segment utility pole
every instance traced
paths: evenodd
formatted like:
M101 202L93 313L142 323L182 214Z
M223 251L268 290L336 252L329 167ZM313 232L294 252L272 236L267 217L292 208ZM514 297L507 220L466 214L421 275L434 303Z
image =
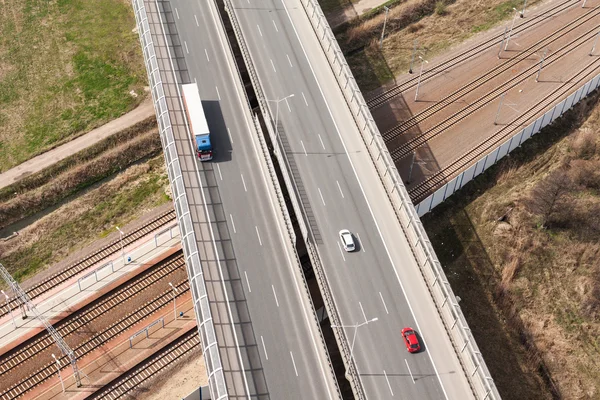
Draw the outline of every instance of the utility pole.
M15 330L17 328L16 321L15 321L11 306L10 305L9 296L3 291L5 290L0 290L1 293L5 296L6 304L9 310L9 312L11 316L12 322L14 326Z
M29 296L19 285L5 268L0 263L0 275L9 286L21 304L21 307L27 307L44 326L62 352L62 354L68 357L72 367L77 387L81 387L81 374L86 375L77 367L77 360L75 354L62 337L56 330L37 309L31 300Z
M382 47L382 45L384 37L387 20L388 14L390 9L386 6L384 6L385 12L385 17L384 21L383 28L380 40L380 50Z
M502 49L506 35L506 33L508 29L506 26L505 29L500 45L497 56L498 56L498 59L500 59L500 55L502 51Z
M331 325L331 328L342 328L340 329L349 328L354 328L354 333L352 342L350 348L350 360L353 360L353 350L355 342L355 340L357 336L358 328L365 325L369 324L369 323L377 321L379 319L376 317L359 324L359 323L352 325ZM346 370L346 375L348 375L347 372Z
M497 121L504 99L506 93L503 93L501 96L500 101L494 121L494 125L497 125Z
M173 290L172 295L173 293L173 298L174 316L174 320L178 319L177 318L176 305L176 296L177 288L170 282L169 281L169 285Z
M596 36L594 41L593 46L589 54L591 56L593 56L594 51L595 51L598 40L598 39L600 36L600 31Z
M520 14L520 17L523 18L524 18L524 14L526 5L527 4L527 0L524 0L523 8Z
M413 68L414 60L417 48L418 43L418 39L415 39L414 42L413 50L409 69L409 73L412 74L413 72Z
M406 184L410 184L413 170L414 165L416 157L416 151L413 151L412 159L411 161L408 178Z
M512 22L511 26L506 43L504 50L506 51L511 37L515 22L517 15L518 12L516 8L512 7L515 12Z
M418 96L421 79L423 70L423 67L424 63L428 63L428 61L424 60L420 55L419 58L421 61L420 73L419 75L418 82L415 95L415 102L418 101Z
M122 230L117 226L116 227L120 235L120 242L121 252L123 267L125 266L124 250L123 243L123 238L124 234Z
M61 375L60 368L60 363L56 356L53 353L51 354L56 363L57 373L59 377L61 384L63 394L65 392L65 388L63 380Z
M265 98L263 99L269 102L275 102L276 104L276 110L275 129L275 140L278 140L278 124L279 104L280 102L292 97L296 96L293 94L292 94L280 99L272 100ZM274 142L273 146L277 145Z
M538 82L539 77L541 72L546 55L548 51L548 49L546 49L540 62L539 70L538 70L535 81Z

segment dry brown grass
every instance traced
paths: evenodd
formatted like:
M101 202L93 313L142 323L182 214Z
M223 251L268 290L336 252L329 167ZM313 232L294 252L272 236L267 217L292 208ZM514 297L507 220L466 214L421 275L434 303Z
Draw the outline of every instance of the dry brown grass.
M466 281L457 278L451 283L463 300L468 295L461 293L478 290L473 281L481 281L493 304L500 311L500 330L519 339L516 345L508 340L495 344L514 354L515 360L506 359L507 354L487 348L494 335L476 336L479 344L505 399L540 399L553 398L576 399L596 399L600 398L600 274L600 172L600 151L595 145L600 127L599 108L597 95L588 104L596 104L591 112L584 104L572 113L572 120L561 125L561 129L580 124L570 135L560 137L543 132L526 144L524 149L515 153L483 177L491 183L482 192L469 188L462 199L451 200L438 214L425 219L425 225L434 238L442 233L437 226L445 224L448 228L443 237L444 244L452 242L452 235L465 230L465 220L474 231L475 238L462 238L448 249L440 245L440 239L433 240L436 251L448 269L458 271L473 268L478 279ZM559 170L572 182L562 200L545 226L539 222L544 210L530 207L530 202ZM504 366L508 362L513 366L512 379L518 376L526 382L518 389L511 387L511 380ZM493 320L481 320L476 318L474 331L480 330L481 324L492 324ZM544 146L545 135L560 139L548 147ZM462 302L466 314L472 313L474 305ZM481 246L476 258L473 254L473 248ZM451 250L453 257L447 255Z
M58 208L20 231L18 236L6 242L0 241L0 261L19 281L29 277L113 231L115 225L125 225L157 206L171 201L167 195L169 186L163 156L159 155L147 161L130 166L112 178L92 188L82 195Z
M352 53L347 59L362 90L367 91L375 89L399 75L408 72L414 40L418 40L419 47L426 58L430 59L465 41L477 33L484 31L510 18L512 14L512 7L522 7L523 0L483 0L479 1L465 0L445 1L444 13L436 13L436 0L408 0L393 7L390 11L382 51L374 52L370 45L373 40L377 40L381 32L384 18L384 14L378 14L366 20L356 20L336 30L336 36L343 50ZM542 0L529 0L526 7L530 8ZM365 46L365 50L356 55L356 50Z
M127 167L137 161L160 153L162 149L160 139L156 128L141 131L131 129L115 138L110 138L85 151L86 154L92 154L96 157L90 157L75 155L72 160L67 160L63 163L71 167L67 169L56 166L50 167L52 172L42 171L39 175L44 178L36 177L30 177L26 187L24 183L18 183L4 192L17 194L0 203L0 228L3 228L19 220L36 213L59 202L101 180ZM147 127L146 123L141 123L139 127ZM104 151L97 154L96 148ZM128 135L130 130L135 136ZM32 183L40 183L36 187ZM23 189L17 191L16 186Z

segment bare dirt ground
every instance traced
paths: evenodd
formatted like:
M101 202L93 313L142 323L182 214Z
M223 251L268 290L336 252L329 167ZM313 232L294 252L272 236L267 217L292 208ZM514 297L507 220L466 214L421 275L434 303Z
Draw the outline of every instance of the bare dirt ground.
M347 3L336 9L330 12L326 15L331 27L334 28L357 17L362 15L366 12L387 2L387 0L353 0L352 3Z
M170 371L166 374L162 375L150 385L143 388L139 392L134 398L148 400L181 399L200 387L208 384L208 379L204 359L200 351L193 353L179 363L174 365Z
M47 167L72 155L114 134L132 126L155 114L151 98L149 98L144 101L136 108L128 113L108 123L53 149L43 153L19 165L0 174L0 189L16 182L24 177L40 171Z

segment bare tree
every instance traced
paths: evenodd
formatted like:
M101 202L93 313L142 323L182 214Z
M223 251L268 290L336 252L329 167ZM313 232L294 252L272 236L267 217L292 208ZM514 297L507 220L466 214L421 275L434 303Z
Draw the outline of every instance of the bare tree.
M552 172L535 186L531 192L528 204L530 211L540 216L542 220L541 223L543 227L550 221L559 208L565 206L564 201L566 196L573 186L570 177L564 169L557 169Z

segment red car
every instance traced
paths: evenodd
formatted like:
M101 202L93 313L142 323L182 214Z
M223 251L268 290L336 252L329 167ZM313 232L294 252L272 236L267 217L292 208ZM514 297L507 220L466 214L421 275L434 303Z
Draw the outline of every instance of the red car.
M417 337L415 330L409 327L407 327L402 329L402 336L407 349L411 353L418 352L420 349L420 344Z

